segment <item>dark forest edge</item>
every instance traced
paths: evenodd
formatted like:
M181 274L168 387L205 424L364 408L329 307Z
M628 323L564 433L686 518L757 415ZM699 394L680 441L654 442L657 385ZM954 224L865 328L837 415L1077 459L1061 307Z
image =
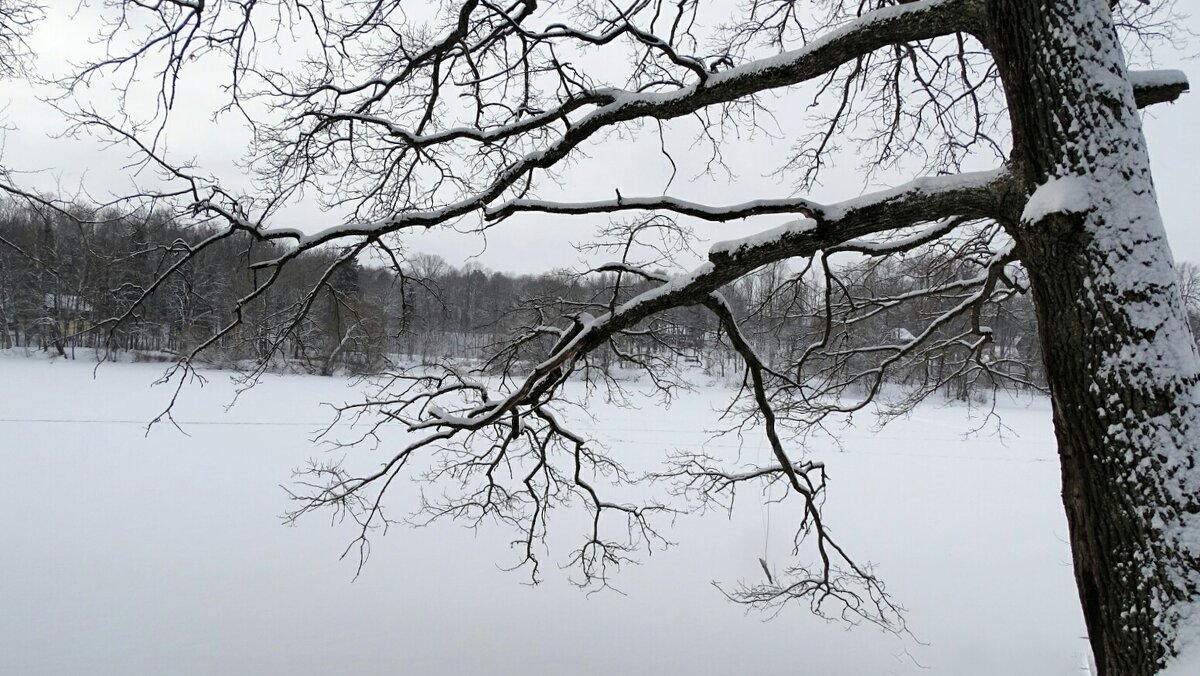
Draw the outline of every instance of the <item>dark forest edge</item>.
M180 222L165 214L106 215L84 205L71 210L48 209L30 202L0 204L0 349L37 350L75 359L77 353L158 361L180 359L215 336L230 319L228 310L263 282L253 264L279 256L279 246L240 233L194 255L165 286L134 307L149 286L196 243L212 236L217 229ZM319 279L342 252L328 247L307 252L261 297L245 307L242 324L201 355L212 364L232 369L249 363L270 370L322 374L375 374L397 361L435 363L449 360L473 362L485 370L497 347L531 325L568 321L582 310L603 311L611 299L613 272L556 270L534 275L512 275L469 263L461 269L432 254L413 254L405 261L352 260L318 285L317 297L299 324L287 321L305 302ZM936 360L916 356L892 369L889 380L913 386L943 381L946 396L965 399L981 389L1041 389L1045 383L1030 301L1023 293L992 309L988 369L951 373L962 365L942 352ZM738 315L747 318L743 330L768 359L782 358L820 338L825 281L779 264L767 266L721 290ZM846 308L867 300L902 297L906 291L970 277L969 265L947 271L942 261L920 251L881 260L847 259L840 264L836 285ZM651 336L635 349L676 366L700 368L708 375L740 377L739 357L706 308L692 305L670 311L670 341ZM857 346L911 340L929 320L954 302L953 293L861 314L849 313L839 327L840 343ZM1200 266L1186 263L1179 266L1194 333L1200 326ZM655 281L629 282L630 296L654 287ZM607 371L619 361L608 349L597 361ZM963 327L946 326L947 335Z

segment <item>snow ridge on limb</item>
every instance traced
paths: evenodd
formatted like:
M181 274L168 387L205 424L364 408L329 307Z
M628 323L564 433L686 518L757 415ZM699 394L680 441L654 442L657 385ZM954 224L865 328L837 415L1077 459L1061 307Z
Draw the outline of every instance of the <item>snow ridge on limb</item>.
M1186 74L1182 71L1174 69L1165 69L1146 71L1129 70L1129 79L1134 89L1135 102L1138 108L1143 108L1160 103L1173 102L1190 90L1190 84Z
M681 304L704 303L703 298L727 283L763 265L793 257L811 256L822 249L865 236L907 228L913 225L953 217L988 218L1000 213L1002 198L1012 186L1007 169L999 169L967 176L923 178L893 189L823 207L823 213L830 214L817 221L804 221L802 226L771 229L743 240L716 244L709 252L709 262L691 272L633 298L611 315L595 319L588 327L588 331L600 333L608 323L623 327L636 322L654 312Z
M877 232L869 227L888 223L889 219L896 218L891 222L908 224L948 217L987 218L999 214L995 211L1001 197L1012 187L1007 169L1002 169L943 176L923 177L895 187L830 205L809 204L801 211L810 215L808 219L797 221L741 239L715 243L710 250L710 259L748 255L757 250L778 247L781 242L798 239L810 231L837 238L829 245L840 245L848 241ZM857 228L867 226L866 232L859 232Z
M490 208L486 212L488 219L498 219L517 212L568 214L608 213L627 211L664 211L717 222L731 221L764 214L801 214L807 218L737 240L718 242L710 247L710 254L729 254L736 250L771 242L790 233L797 234L807 229L823 227L837 222L853 211L878 207L882 203L904 200L922 195L940 199L954 191L994 186L998 189L1004 184L1005 169L917 178L905 184L834 204L822 204L806 198L763 199L727 206L713 206L667 197L640 197L584 202L558 202L528 199L515 199ZM971 216L977 211L968 204L962 216Z

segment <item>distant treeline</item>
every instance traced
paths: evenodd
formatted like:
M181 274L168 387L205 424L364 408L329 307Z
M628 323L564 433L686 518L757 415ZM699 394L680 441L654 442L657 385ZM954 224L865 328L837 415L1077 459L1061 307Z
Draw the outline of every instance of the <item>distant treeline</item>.
M233 308L272 276L272 269L253 266L280 256L286 249L243 233L231 234L194 255L188 250L219 232L217 228L178 223L164 215L122 218L97 216L82 209L76 214L12 203L0 205L0 349L25 348L53 351L65 356L77 348L182 355L213 340L203 353L213 360L282 360L324 374L339 369L371 373L389 356L414 359L483 358L488 349L534 315L551 324L574 306L594 297L600 286L563 271L531 276L513 276L470 265L460 269L435 256L418 254L405 260L353 260L328 271L343 251L314 251L288 264L260 297L241 308L241 322L234 330L219 335L234 318ZM555 310L522 308L522 300L549 298ZM165 273L186 257L186 261L166 277Z
M353 260L329 269L344 251L320 250L288 264L263 295L242 307L240 325L222 334L239 302L267 280L273 270L252 264L277 258L285 249L238 232L189 257L174 273L160 280L195 244L219 232L209 226L183 225L163 215L104 219L75 217L54 210L9 204L0 209L0 348L39 349L69 356L80 348L166 357L184 354L208 342L204 356L219 363L260 362L317 373L378 371L389 359L428 361L447 359L489 360L537 359L537 346L560 337L546 327L569 327L568 316L597 313L659 283L628 273L619 284L613 271L586 275L562 271L519 277L470 265L459 269L436 256L418 254L403 260ZM961 273L931 268L932 258L913 257L846 264L838 272L836 289L777 264L741 280L722 291L763 356L776 364L798 359L820 372L821 360L798 357L816 342L824 342L830 359L873 345L902 345L921 336L932 318L956 303L955 297L926 296L897 303L913 290ZM714 375L737 376L740 362L705 309L690 307L655 319L598 354L598 368L667 362L702 368ZM1032 308L1027 296L1017 296L992 309L986 320L991 337L984 359L994 368L1039 386L1042 379ZM917 350L890 372L891 379L945 382L954 396L965 396L978 383L979 371L961 368L972 355L955 353L951 346L934 352ZM936 330L949 337L963 328L952 321ZM854 320L831 321L830 306Z

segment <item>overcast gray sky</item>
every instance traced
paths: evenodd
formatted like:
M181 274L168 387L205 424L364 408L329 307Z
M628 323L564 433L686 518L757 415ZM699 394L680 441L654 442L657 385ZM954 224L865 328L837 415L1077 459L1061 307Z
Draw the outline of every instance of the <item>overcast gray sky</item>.
M24 82L0 83L0 118L9 129L3 135L3 161L10 169L37 172L23 175L21 180L42 190L73 192L82 186L98 199L125 191L132 181L150 177L131 177L124 167L129 159L122 150L103 147L92 139L62 137L66 122L50 107L37 99L49 92ZM570 244L587 238L604 217L557 217L535 216L510 219L485 237L438 231L408 237L409 250L436 253L459 265L473 259L494 270L533 272L578 264L580 258ZM1200 261L1200 238L1192 205L1200 148L1200 90L1175 104L1155 106L1145 123L1163 215L1176 259ZM716 204L790 195L791 187L768 175L784 155L788 143L761 135L729 143L723 152L735 176L700 176L704 154L689 148L694 133L681 128L670 136L672 154L681 167L670 191L675 196ZM570 199L606 199L618 188L625 196L661 194L671 170L659 150L656 136L648 130L637 143L594 143L586 149L587 156L562 172L563 184L542 183L540 196ZM233 162L243 154L249 135L232 113L211 121L218 75L192 68L187 78L168 139L169 153L177 160L195 158L199 166L229 183L241 180ZM89 43L97 26L91 15L72 15L75 3L51 3L46 18L30 41L38 56L36 70L44 74L61 73L97 49ZM824 202L853 197L865 189L851 148L810 198ZM743 236L787 219L776 216L719 225L696 223L702 252L708 242ZM312 230L338 222L338 214L320 212L309 202L287 211L288 224ZM800 132L805 113L800 96L780 96L774 109L784 132ZM1200 89L1200 63L1186 54L1160 50L1157 67L1183 69ZM911 174L884 175L873 187L880 188L912 178ZM1200 34L1200 20L1191 17L1184 27ZM1191 54L1200 48L1199 41L1187 47Z

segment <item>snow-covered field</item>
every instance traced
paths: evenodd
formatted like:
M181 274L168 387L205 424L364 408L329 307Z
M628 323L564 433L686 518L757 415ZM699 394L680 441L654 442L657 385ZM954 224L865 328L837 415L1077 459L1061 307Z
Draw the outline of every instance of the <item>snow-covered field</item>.
M148 386L163 371L160 364L110 364L94 372L91 363L0 356L0 675L337 674L821 674L1070 675L1084 673L1082 618L1077 608L1047 402L1003 403L1004 439L985 433L963 437L976 424L961 406L930 406L873 434L867 417L843 435L841 449L817 443L816 456L826 461L832 478L826 518L859 557L872 560L907 615L914 638L824 623L797 606L770 620L726 601L709 582L761 578L760 555L782 567L790 529L779 513L746 498L734 515L683 516L670 531L678 545L623 570L615 584L624 592L584 595L553 569L545 584L529 588L523 575L498 570L511 560L507 531L472 532L449 524L393 531L375 540L371 560L356 582L354 562L337 558L353 534L318 517L287 529L277 517L289 506L283 489L294 467L323 452L307 440L329 415L319 402L354 400L348 380L298 376L270 377L226 412L233 390L226 373L210 372L208 386L186 388L176 410L187 436L163 424L144 436L144 424L166 404L170 391ZM670 449L701 445L727 390L715 386L682 396L670 409L625 410L596 404L591 408L616 454L641 463ZM750 439L740 450L747 460L766 460L767 447ZM407 486L392 495L393 508L402 511L416 490ZM711 453L738 453L734 440L722 439L707 444Z

